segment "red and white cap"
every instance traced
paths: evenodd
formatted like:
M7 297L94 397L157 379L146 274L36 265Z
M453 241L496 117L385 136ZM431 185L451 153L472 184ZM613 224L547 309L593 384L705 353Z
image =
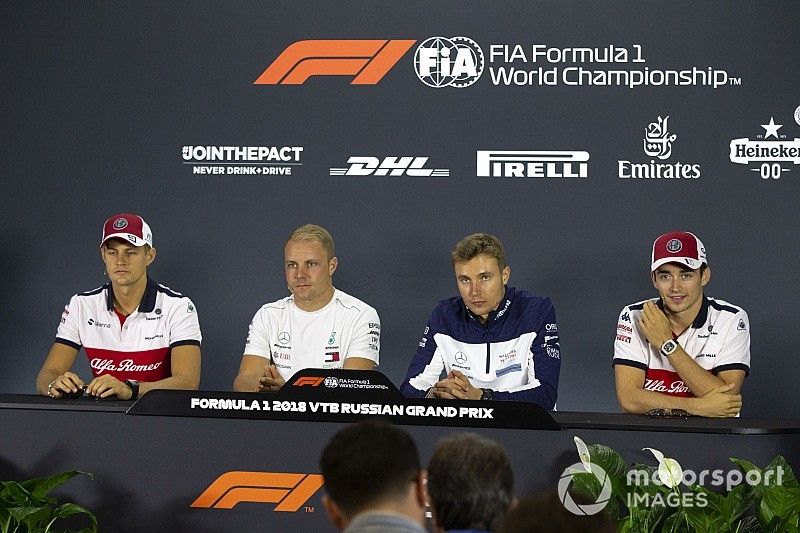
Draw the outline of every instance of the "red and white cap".
M699 268L703 264L707 264L706 251L704 246L697 236L689 232L681 231L674 231L662 235L655 240L653 245L651 261L651 272L656 270L660 266L664 264L673 262L685 265L694 270Z
M125 213L115 215L107 219L104 225L101 246L109 239L114 238L120 238L129 242L136 246L142 246L146 244L153 246L152 232L148 224L138 215Z

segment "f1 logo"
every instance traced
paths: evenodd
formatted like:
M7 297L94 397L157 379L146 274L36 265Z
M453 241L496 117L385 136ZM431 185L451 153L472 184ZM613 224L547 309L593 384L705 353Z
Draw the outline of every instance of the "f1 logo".
M416 41L412 40L303 40L289 45L261 75L255 80L253 84L275 85L279 84L296 85L303 84L310 76L334 76L345 75L354 76L351 84L373 85L378 83Z
M275 511L295 512L314 494L323 486L323 477L318 474L258 472L232 471L221 474L189 507L199 508L231 509L241 502L276 503Z
M317 387L323 382L325 378L321 377L305 376L307 377L300 377L291 385L295 386L300 387L308 385L308 386Z

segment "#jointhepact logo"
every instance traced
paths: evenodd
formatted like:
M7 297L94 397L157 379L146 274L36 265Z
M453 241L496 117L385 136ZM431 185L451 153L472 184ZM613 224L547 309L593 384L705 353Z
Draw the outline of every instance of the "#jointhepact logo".
M777 133L783 124L776 124L771 116L769 123L760 125L766 130L764 135L757 135L753 138L745 138L733 139L730 143L730 161L739 164L757 164L749 170L759 173L762 179L780 179L784 172L790 172L789 162L795 165L800 164L800 138L795 137L792 141L787 139L787 135Z
M313 495L323 486L323 477L318 474L230 471L221 475L189 506L193 508L231 509L241 502L264 503L277 503L274 511L295 512Z
M477 151L477 177L531 178L586 178L588 174L588 162L590 155L585 151L496 151Z
M635 163L625 160L618 161L618 177L624 179L632 178L659 179L685 178L692 179L700 177L700 164L687 164L679 162L673 163L657 163L652 159L646 163ZM643 141L643 149L646 156L664 161L671 157L673 144L678 136L668 130L668 123L669 115L663 118L659 116L656 121L649 124L645 129L645 135Z
M378 83L416 41L412 40L303 40L291 44L275 59L253 83L263 85L300 85L312 76L352 76L351 84L366 85L373 85Z
M559 481L557 490L562 503L567 510L574 514L583 516L597 514L605 508L611 498L612 492L611 482L605 471L599 466L592 463L588 464L592 474L601 482L602 486L599 494L595 503L580 505L575 502L569 492L570 485L575 474L586 472L585 464L580 463L576 463L566 468L563 472Z
M426 39L417 49L414 56L414 65L417 75L422 82L431 87L438 88L450 86L460 88L467 87L475 83L480 77L484 69L484 55L479 45L472 39L461 36L449 38L436 36Z
M296 146L202 146L184 145L181 150L183 164L192 166L192 174L213 174L280 175L291 175L293 166L302 166L301 157L304 147Z
M400 156L396 157L386 157L382 159L376 157L362 156L351 156L346 162L351 166L344 168L330 168L330 175L335 176L345 175L350 176L384 176L388 175L395 176L426 177L432 176L436 177L449 176L449 169L439 168L430 169L424 167L429 157Z

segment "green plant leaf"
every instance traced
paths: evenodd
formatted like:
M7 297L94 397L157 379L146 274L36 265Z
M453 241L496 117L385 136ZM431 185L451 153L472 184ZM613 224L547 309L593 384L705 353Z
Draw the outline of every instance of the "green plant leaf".
M1 483L3 488L0 492L0 497L11 504L15 504L19 506L23 506L29 504L32 499L31 493L20 483L12 481L3 481Z
M29 531L41 531L42 527L37 527L43 522L49 520L51 509L45 506L41 507L19 507L8 509L11 515L15 521L26 526Z
M678 510L674 513L666 518L661 529L661 533L690 533L690 531L686 516L683 510Z
M53 520L51 523L57 519L63 518L78 514L82 514L86 516L90 523L89 531L97 531L97 521L95 515L85 508L79 505L71 503L64 503L55 509L53 513ZM46 531L49 531L49 525Z
M790 524L798 525L797 524L800 513L800 488L796 487L772 486L767 489L759 505L759 518L762 518L762 523L770 523L774 517L778 517Z
M81 471L68 471L50 476L35 478L20 483L36 498L41 498L47 495L50 491L71 479L79 475L85 475L93 480L93 474Z
M591 457L591 462L601 467L607 474L612 485L613 492L617 494L625 493L627 464L618 452L609 447L598 444L593 444L588 447Z

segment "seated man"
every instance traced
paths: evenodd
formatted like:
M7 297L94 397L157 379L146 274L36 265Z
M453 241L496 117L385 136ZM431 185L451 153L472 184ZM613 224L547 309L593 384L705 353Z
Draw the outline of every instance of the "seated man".
M370 421L351 425L337 432L323 450L320 461L321 470L327 494L323 496L322 500L331 521L338 529L350 533L424 533L425 500L424 475L421 469L416 445L410 435L400 428L387 423Z
M197 315L191 300L150 279L146 270L156 257L151 230L142 218L133 214L119 214L108 219L104 225L100 251L110 283L91 291L74 295L64 310L54 343L37 378L37 389L42 394L60 398L84 388L89 395L104 398L114 395L121 400L132 400L152 389L197 389L200 379L201 354L200 349L201 335ZM89 360L94 377L86 386L83 379L70 371L81 346Z
M514 500L513 473L509 459L505 451L499 443L473 434L456 434L439 442L429 463L427 487L436 532L441 533L454 530L477 532L495 531Z
M460 296L441 301L431 314L401 389L404 396L449 399L532 400L550 411L555 407L560 367L560 346L554 307L550 300L507 286L511 271L506 262L503 246L495 236L479 233L463 238L452 251L452 262Z
M748 315L742 309L724 301L704 296L703 289L712 277L702 242L693 233L677 231L658 236L653 245L651 264L651 279L661 298L629 305L623 309L618 321L613 360L618 401L625 412L644 413L652 409L682 409L694 415L713 417L737 416L742 406L740 391L750 363L750 344Z
M297 371L306 368L335 368L372 370L379 360L380 323L377 312L367 304L333 287L332 276L338 266L338 260L334 255L334 242L329 232L320 226L308 224L296 229L286 240L284 266L287 285L291 295L263 306L257 311L251 323L239 371L234 383L234 390L242 392L275 392Z

